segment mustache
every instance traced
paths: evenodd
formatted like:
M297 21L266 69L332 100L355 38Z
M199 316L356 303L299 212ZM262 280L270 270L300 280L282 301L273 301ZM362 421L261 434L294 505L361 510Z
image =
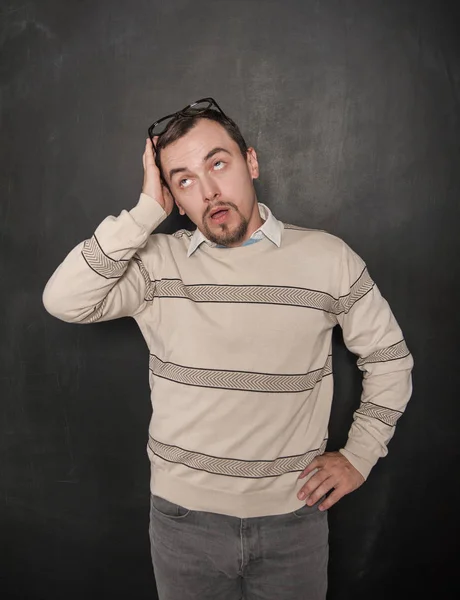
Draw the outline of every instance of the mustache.
M234 209L238 212L239 212L238 208L235 203L228 201L230 202L220 202L211 206L208 206L204 213L203 214L203 219L207 217L210 213L212 211L217 208L226 208L230 207Z

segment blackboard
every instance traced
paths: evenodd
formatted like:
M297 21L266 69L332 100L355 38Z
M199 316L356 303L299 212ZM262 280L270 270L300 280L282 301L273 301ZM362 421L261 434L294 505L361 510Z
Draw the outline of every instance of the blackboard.
M72 246L89 237L104 217L135 205L142 183L142 154L147 128L154 120L203 96L212 96L240 126L248 142L257 148L261 170L256 193L282 221L326 230L344 239L362 256L397 317L415 359L414 395L389 447L389 456L378 463L366 484L330 510L330 600L405 598L423 594L450 599L460 591L456 574L456 538L459 532L459 320L456 308L459 300L460 84L459 14L456 2L377 0L191 1L8 1L0 6L0 145L1 343L0 380L0 595L2 599L155 598L148 537L149 467L145 450L150 412L146 347L133 321L123 320L91 326L69 326L47 315L40 298L47 279ZM335 393L329 443L330 450L344 442L360 392L360 376L337 331L334 342ZM190 224L175 211L161 227L167 233Z

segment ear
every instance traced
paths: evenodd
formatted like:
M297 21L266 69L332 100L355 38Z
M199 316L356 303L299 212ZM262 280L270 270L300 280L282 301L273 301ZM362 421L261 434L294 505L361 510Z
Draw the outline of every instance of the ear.
M184 210L176 199L174 198L175 203L178 208L180 215L182 216L186 214Z
M251 146L247 151L247 161L248 169L252 179L257 179L259 176L259 168L257 156L255 149Z

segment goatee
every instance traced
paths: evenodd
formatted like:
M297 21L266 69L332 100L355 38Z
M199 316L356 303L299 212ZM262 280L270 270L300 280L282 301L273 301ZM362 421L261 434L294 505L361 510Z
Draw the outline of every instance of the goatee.
M225 223L219 225L220 232L212 231L209 227L205 217L203 221L203 227L205 236L212 242L216 244L225 246L237 244L243 241L247 233L249 222L240 212L237 206L230 202L221 206L231 206L240 218L240 222L233 230Z

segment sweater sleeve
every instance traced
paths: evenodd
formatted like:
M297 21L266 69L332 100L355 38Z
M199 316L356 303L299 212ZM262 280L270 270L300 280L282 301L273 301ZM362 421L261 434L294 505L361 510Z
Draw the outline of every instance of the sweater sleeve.
M145 246L151 233L166 217L165 211L154 199L142 193L138 203L131 211L123 210L118 217L109 216L100 224L91 238L77 245L67 256L48 281L43 293L43 302L46 309L50 314L64 321L74 323L90 323L135 315L141 311L149 299L153 299L151 278L140 256L136 252Z
M359 369L363 371L363 386L360 407L354 412L353 421L346 445L340 451L366 479L379 458L388 455L387 446L394 434L396 423L404 411L412 392L411 371L413 367L413 359L407 347L401 330L388 304L371 278L365 264L359 256L343 242L341 273L341 286L337 309L337 322L342 326L344 341L348 349L359 357L357 364Z

